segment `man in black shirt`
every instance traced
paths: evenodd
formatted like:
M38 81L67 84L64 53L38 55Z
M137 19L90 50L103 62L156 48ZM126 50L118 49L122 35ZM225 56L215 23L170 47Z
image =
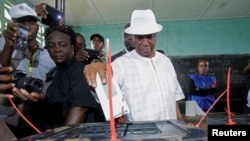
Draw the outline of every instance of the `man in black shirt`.
M46 45L50 55L56 64L56 67L54 71L50 72L47 78L47 82L52 81L45 93L48 103L52 104L54 109L56 107L58 108L51 112L61 111L53 117L58 116L57 121L59 126L80 123L102 121L95 118L95 113L100 109L100 105L96 101L92 94L90 89L84 76L82 73L83 67L84 69L84 64L76 60L74 56L74 49L76 42L76 37L75 33L71 27L66 25L65 26L51 27L47 29L45 33ZM100 114L96 116L98 117L101 115L101 111ZM55 124L54 120L52 124Z

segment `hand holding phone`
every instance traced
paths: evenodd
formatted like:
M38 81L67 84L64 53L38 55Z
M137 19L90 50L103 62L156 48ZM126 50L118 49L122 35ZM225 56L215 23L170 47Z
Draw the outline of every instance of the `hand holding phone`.
M17 50L21 51L25 51L26 47L27 47L28 39L28 31L27 27L23 26L25 25L19 24L18 23L17 36L17 37L15 41L14 48Z
M38 16L42 16L42 18L47 18L46 4L47 5L49 4L46 3L41 3L37 5L35 5L35 10Z
M100 52L97 50L90 49L84 48L86 49L82 49L76 52L75 57L77 60L83 62L84 64L88 64L92 62L92 60L100 58L99 57Z
M42 18L41 22L46 25L50 26L61 25L62 22L64 22L64 16L63 12L48 5L47 6L46 4L45 9L48 13L47 12L47 16L46 18Z
M75 58L79 61L83 62L88 61L89 56L87 51L83 50L85 49L81 49L76 52L75 53Z
M89 58L88 57L89 60L98 59L100 55L100 51L92 49L89 49L85 48L84 50L88 52Z

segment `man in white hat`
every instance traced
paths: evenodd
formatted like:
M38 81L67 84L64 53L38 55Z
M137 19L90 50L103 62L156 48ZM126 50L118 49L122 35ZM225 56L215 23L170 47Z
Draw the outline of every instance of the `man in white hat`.
M113 74L117 80L127 103L130 109L130 113L126 115L127 119L130 121L145 121L156 120L183 119L182 115L179 108L178 101L185 98L182 90L178 82L175 70L169 58L165 55L156 51L155 50L155 46L158 32L162 31L162 26L156 22L155 16L152 10L146 9L148 10L134 10L131 17L131 26L126 29L124 33L132 34L135 46L136 49L118 58L112 62L112 68ZM97 72L94 70L102 70L104 65L92 64L85 67L84 73L90 85L94 87L96 86L95 80L92 79L94 75L90 71ZM104 76L102 72L101 76Z
M45 81L46 73L55 67L55 63L50 57L48 52L36 39L39 28L38 22L40 20L35 10L30 7L25 3L20 3L22 4L13 5L10 9L9 13L13 21L12 23L8 23L6 30L3 31L4 40L0 40L4 42L4 46L0 46L0 63L4 66L11 66L15 70L21 70L27 73L27 76L30 76L41 79ZM7 106L6 107L6 111L8 108L10 112L5 116L8 116L4 119L8 124L9 126L18 138L29 135L32 133L36 133L34 129L31 128L28 124L21 120L20 123L19 116L15 111L15 110ZM17 32L19 23L20 24L28 28L28 33L29 31L28 37L27 46L24 51L16 50L14 46L17 36ZM32 114L32 112L28 110L28 113L24 113L26 116ZM15 94L15 90L20 93L18 89L12 89L12 93ZM22 109L23 103L18 106ZM22 95L23 98L28 96ZM25 108L27 103L25 103L24 106ZM1 115L1 110L0 113Z

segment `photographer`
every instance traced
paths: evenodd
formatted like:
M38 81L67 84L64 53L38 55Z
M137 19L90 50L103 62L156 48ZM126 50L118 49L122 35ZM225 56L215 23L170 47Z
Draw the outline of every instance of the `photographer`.
M75 58L79 61L80 61L85 64L87 64L91 63L92 60L88 58L90 57L88 52L84 49L86 49L86 41L84 36L79 33L76 33L76 39L75 54Z
M13 22L8 23L6 28L3 33L3 46L0 46L0 63L4 66L11 66L15 70L19 70L27 73L27 76L31 76L45 81L46 77L46 73L51 70L55 67L55 63L50 57L48 52L36 39L39 28L38 23L40 19L37 15L41 15L42 14L37 14L35 10L27 5L26 3L22 3L14 5L10 8L9 13L11 17ZM27 125L20 117L17 113L13 113L15 114L10 115L4 119L8 125L18 138L26 136L34 133L34 130ZM17 37L18 28L20 24L24 26L28 29L28 38L27 45L24 51L20 51L15 49L15 44ZM24 104L20 103L18 106L25 115L32 118L35 111L36 113L35 106L30 102L25 102ZM24 101L26 100L37 101L37 99L33 98L32 95L22 94L24 90L20 90L13 88L13 95L20 97ZM7 105L6 104L6 108L10 108L15 112L11 106ZM43 5L39 5L37 6L43 8Z
M100 59L100 51L99 51L95 49L90 49L86 48L86 41L84 36L79 33L76 33L76 41L75 54L75 58L79 61L85 64L86 66L86 64L90 64L92 62L96 59Z
M13 5L10 9L9 13L13 21L13 22L7 24L7 28L3 33L4 38L3 43L4 41L4 46L0 46L0 63L4 66L9 66L13 67L13 69L17 70L21 70L25 72L29 75L40 79L45 80L46 76L46 73L56 66L53 61L50 57L47 50L43 48L43 47L36 39L39 28L38 23L40 19L35 11L25 3L20 3L22 4ZM18 37L19 25L25 26L28 30L28 40L27 45L24 51L16 50L15 44Z

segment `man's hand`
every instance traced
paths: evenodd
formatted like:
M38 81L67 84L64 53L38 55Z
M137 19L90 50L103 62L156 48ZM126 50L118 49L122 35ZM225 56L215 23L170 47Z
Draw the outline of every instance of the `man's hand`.
M106 74L106 65L105 63L97 62L96 63L92 63L85 66L84 71L85 72L83 72L86 78L89 85L90 86L94 88L96 88L97 84L96 83L96 74L98 73L100 76L101 80L103 84L107 83Z
M19 98L20 99L24 101L26 101L31 100L29 101L37 102L39 100L43 100L45 97L45 95L37 93L34 92L30 93L25 90L21 89L20 91L19 89L15 87L15 83L13 82L14 80L12 76L11 76L7 74L13 71L13 68L11 67L1 67L0 65L0 97L3 98L13 97L11 98L15 97L14 96ZM11 89L12 87L12 94L5 93L4 91Z
M48 14L49 14L47 10L46 11L46 6L49 4L46 3L40 3L40 4L35 6L35 10L38 16L42 16L45 20L46 19ZM61 25L59 26L65 25L65 19L63 16L60 20L59 24Z
M8 23L7 26L6 30L4 30L3 35L5 39L6 43L4 44L7 45L9 47L10 47L14 48L14 44L17 37L18 24L16 23Z
M12 82L13 80L13 78L9 75L6 74L12 72L13 68L11 67L0 67L0 91L9 89L15 86L16 85Z
M13 95L24 101L28 101L37 102L40 100L44 100L45 99L45 95L43 94L38 93L34 92L30 93L27 91L23 89L18 90L20 89L17 88L15 86L12 90Z
M48 12L46 10L46 6L49 4L45 3L40 3L40 4L35 6L35 10L38 16L42 16L45 20L47 17Z
M5 73L9 73L14 69L10 67L0 67L0 97L4 98L13 97L13 95L12 94L8 94L4 92L4 91L14 87L16 85L12 82L13 80L13 78Z
M88 61L89 56L87 51L86 51L82 49L80 49L80 50L76 52L75 58L79 61L84 62L84 61Z

